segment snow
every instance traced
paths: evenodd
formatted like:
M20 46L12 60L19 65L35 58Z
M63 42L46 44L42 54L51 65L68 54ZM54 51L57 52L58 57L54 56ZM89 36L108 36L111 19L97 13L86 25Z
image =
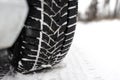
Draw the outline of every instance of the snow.
M75 54L81 54L79 55L82 59L83 63L80 63L80 64L82 68L84 73L87 75L88 79L89 80L120 80L120 47L120 21L118 20L107 20L109 21L102 20L104 21L96 22L92 22L87 24L79 23L78 24L76 31L76 33L73 44L76 48L77 49L77 53ZM72 47L71 49L73 49Z
M8 74L2 79L5 80L120 80L120 40L120 21L116 20L111 20L113 21L107 21L93 22L86 24L82 23L78 23L76 29L75 36L71 47L68 53L68 54L61 64L58 65L53 68L52 70L44 71L40 73L31 74L25 75L18 73L16 75L12 76Z

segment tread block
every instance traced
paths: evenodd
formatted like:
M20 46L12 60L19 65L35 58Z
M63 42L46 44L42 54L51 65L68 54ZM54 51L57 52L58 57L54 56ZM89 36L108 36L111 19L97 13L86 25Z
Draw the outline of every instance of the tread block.
M35 37L40 37L40 32L35 30L29 29L31 28L26 28L25 33L26 36L34 37L37 38Z
M39 0L27 0L28 2L29 7L30 6L34 6L42 8L41 7L41 1Z
M41 25L40 21L38 21L34 19L33 19L30 17L29 16L26 20L25 25L26 26L31 28L32 29L40 30L40 25Z
M41 11L36 8L38 7L32 7L31 5L28 16L35 17L33 18L41 19Z

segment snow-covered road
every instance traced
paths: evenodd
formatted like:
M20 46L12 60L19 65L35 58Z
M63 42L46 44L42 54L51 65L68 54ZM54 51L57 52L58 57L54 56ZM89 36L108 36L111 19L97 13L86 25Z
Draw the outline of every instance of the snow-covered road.
M41 73L35 74L26 75L18 74L15 76L13 77L7 76L2 80L120 80L120 21L114 20L113 21L109 21L93 22L87 24L81 23L77 23L76 31L74 39L72 45L68 54L64 60L59 66L54 69L53 70Z
M105 20L98 22L93 22L88 24L78 23L76 30L76 33L73 44L71 50L74 50L75 46L77 50L76 52L77 56L79 53L79 57L83 58L82 59L80 62L82 61L87 64L78 63L81 65L82 69L87 76L89 78L86 80L120 80L120 22L119 20L107 21L103 21Z

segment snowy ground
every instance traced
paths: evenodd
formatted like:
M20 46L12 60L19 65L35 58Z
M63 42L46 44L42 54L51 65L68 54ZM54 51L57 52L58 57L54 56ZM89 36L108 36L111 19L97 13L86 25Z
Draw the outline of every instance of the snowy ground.
M75 53L80 55L78 56L82 58L81 62L82 61L86 63L85 64L79 63L80 66L81 64L82 69L87 76L89 78L86 80L120 80L120 21L116 20L110 21L103 21L105 20L98 22L94 22L87 24L85 24L79 23L77 26L75 38L73 44L73 45L79 50ZM70 49L73 50L74 50L74 47Z
M108 21L94 22L86 24L82 23L78 23L76 29L75 37L72 45L68 54L62 63L52 70L51 71L47 71L42 73L26 75L18 74L13 77L14 76L7 76L2 80L120 80L120 40L120 21L114 20L112 21Z

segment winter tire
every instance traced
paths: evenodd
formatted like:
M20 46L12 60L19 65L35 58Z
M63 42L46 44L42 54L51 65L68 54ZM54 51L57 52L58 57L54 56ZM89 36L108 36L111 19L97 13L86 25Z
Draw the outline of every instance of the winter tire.
M28 16L25 22L24 28L23 28L21 33L19 37L16 41L14 45L9 49L9 52L13 54L13 56L12 65L15 67L16 71L23 73L27 73L33 71L51 67L60 62L66 55L71 45L73 39L75 27L76 26L77 8L77 0L27 0L29 8L29 11Z

